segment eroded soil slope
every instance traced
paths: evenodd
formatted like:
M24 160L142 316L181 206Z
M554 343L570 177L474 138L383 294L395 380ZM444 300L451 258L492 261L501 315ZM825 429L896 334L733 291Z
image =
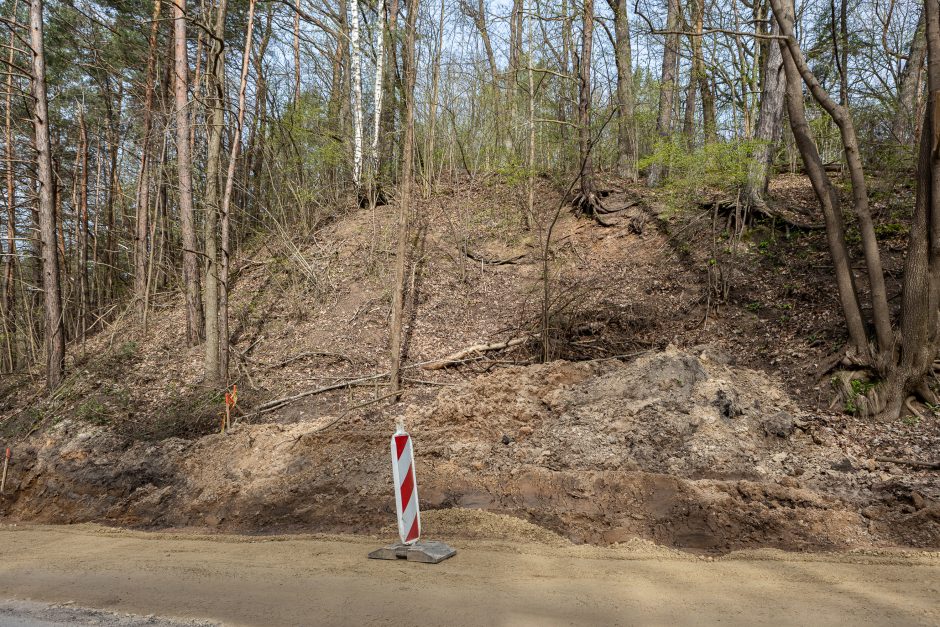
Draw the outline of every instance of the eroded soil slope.
M403 418L416 441L420 495L423 509L476 508L518 516L576 541L615 543L637 535L668 546L722 552L737 548L767 546L791 549L828 549L899 545L940 548L940 493L935 472L909 472L874 461L865 444L853 437L854 427L802 411L763 373L726 366L726 357L705 347L686 352L671 347L623 361L614 359L505 368L441 390L433 404L407 407ZM387 414L337 415L289 424L240 425L231 434L135 444L103 428L68 419L28 442L14 476L15 496L2 501L5 518L49 522L101 521L140 527L210 526L225 530L256 531L292 530L378 532L393 519L387 440L395 424Z

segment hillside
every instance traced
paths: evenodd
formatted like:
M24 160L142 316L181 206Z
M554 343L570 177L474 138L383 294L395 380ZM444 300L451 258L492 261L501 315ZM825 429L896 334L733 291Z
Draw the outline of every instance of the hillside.
M494 175L455 181L418 202L404 353L406 393L398 405L387 399L389 289L394 258L395 207L354 208L311 220L309 230L285 227L245 245L237 260L231 306L238 399L235 428L220 435L221 393L202 385L202 347L185 348L185 312L178 292L162 295L145 334L129 310L84 344L70 347L67 382L49 399L27 374L0 382L0 433L15 449L8 493L0 497L0 513L6 521L99 522L145 528L205 527L252 532L297 530L379 532L394 519L386 441L400 419L415 437L423 509L478 508L521 518L578 542L609 544L637 536L678 548L721 552L744 547L822 549L894 546L940 547L940 479L935 470L877 459L937 460L940 420L928 407L917 406L897 423L873 423L841 411L852 403L830 383L830 358L844 341L823 232L816 228L812 194L801 177L779 177L771 187L787 222L760 218L739 233L725 206L673 208L673 198L607 180L608 204L631 207L609 217L609 227L572 214L549 180L539 183L536 223L545 225L562 205L550 248L550 362L541 362L542 230L527 230L520 216L525 192ZM468 354L451 368L426 368L471 346L512 341L507 349ZM890 239L894 216L887 189L879 223ZM889 241L886 274L901 266Z

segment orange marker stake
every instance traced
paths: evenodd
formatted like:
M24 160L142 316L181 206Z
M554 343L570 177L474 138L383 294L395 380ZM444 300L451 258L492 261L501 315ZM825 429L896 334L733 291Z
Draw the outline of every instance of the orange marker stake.
M237 403L238 396L237 395L237 385L233 385L231 392L225 392L225 411L223 419L222 430L223 434L226 430L231 428L231 412Z

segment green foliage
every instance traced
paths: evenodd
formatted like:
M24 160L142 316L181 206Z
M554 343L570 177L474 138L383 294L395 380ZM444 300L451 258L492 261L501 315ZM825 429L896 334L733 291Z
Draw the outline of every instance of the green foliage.
M135 356L138 351L138 344L134 341L127 341L118 348L117 354L120 359L127 360Z
M846 394L846 398L844 402L844 409L846 413L853 414L859 413L860 408L858 402L858 398L865 395L869 392L877 385L877 381L871 381L863 379L852 379L849 383L850 387ZM837 377L833 377L833 383L837 385L839 381Z
M528 179L531 173L530 169L517 157L514 156L505 163L496 168L496 173L506 184L514 186L524 184Z
M889 222L887 223L878 224L875 228L876 236L886 238L891 238L903 235L907 233L909 226L901 222Z
M661 164L668 173L663 187L671 196L673 206L678 209L706 202L717 191L733 194L746 183L753 152L761 144L758 140L708 143L701 147L690 149L684 137L676 134L669 140L659 142L650 156L640 161L639 169L645 169L656 163Z
M330 128L336 124L330 119L328 108L320 97L306 93L297 104L292 106L282 121L282 125L290 135L290 139L275 135L269 139L274 142L285 142L284 153L294 152L302 157L304 170L316 174L342 166L346 161L345 147L341 138Z
M920 422L920 418L915 415L909 415L902 418L902 419L905 424L909 426L917 426Z
M105 405L95 398L91 398L83 402L77 407L76 412L79 419L97 425L102 426L108 424L110 420L108 409Z

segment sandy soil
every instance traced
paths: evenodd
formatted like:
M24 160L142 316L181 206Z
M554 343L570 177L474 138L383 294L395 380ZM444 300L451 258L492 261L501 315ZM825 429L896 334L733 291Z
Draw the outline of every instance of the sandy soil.
M72 601L77 605L145 615L207 619L233 625L358 624L476 624L497 625L726 623L731 624L940 624L940 553L790 554L768 550L734 553L719 559L694 557L638 541L610 548L538 542L455 541L458 556L438 566L366 560L365 555L383 539L362 537L293 536L262 537L131 532L81 524L72 527L0 526L0 596L44 602Z

